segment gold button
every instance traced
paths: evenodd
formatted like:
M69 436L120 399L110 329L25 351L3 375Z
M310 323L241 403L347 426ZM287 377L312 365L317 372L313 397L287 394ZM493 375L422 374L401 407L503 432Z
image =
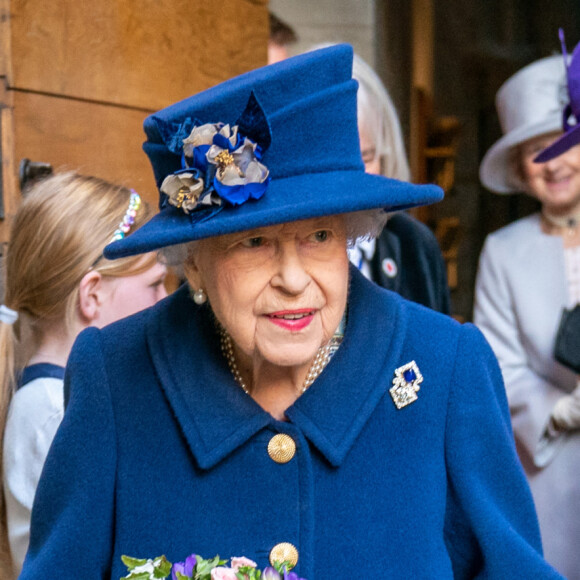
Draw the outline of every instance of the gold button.
M293 439L289 436L285 434L276 434L270 441L268 445L268 454L272 460L278 463L287 463L293 458L296 452L296 445Z
M275 562L282 563L287 561L290 569L294 568L298 561L298 551L295 546L290 543L282 542L273 547L269 556L270 564L273 566Z

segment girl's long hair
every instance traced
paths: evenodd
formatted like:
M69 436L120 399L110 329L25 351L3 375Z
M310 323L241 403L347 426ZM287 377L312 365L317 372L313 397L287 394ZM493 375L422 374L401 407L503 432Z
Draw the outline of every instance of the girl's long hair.
M151 267L155 261L155 255L145 260L139 256L110 261L102 257L103 248L109 243L128 209L132 190L111 184L101 179L68 172L51 176L35 184L25 195L13 222L4 270L5 293L3 303L18 314L18 321L12 325L0 322L0 478L3 482L3 437L9 404L14 393L18 374L34 350L41 329L54 322L64 322L70 330L79 307L79 284L86 273L93 269L105 276L119 277L137 274ZM4 499L3 493L0 509L0 549L9 557ZM149 207L143 202L136 216L131 232L144 223L149 216Z

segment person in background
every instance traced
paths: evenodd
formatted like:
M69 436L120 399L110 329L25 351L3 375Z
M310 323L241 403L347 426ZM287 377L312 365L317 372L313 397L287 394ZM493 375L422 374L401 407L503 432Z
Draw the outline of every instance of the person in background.
M121 555L182 561L190 554L244 556L262 567L285 561L299 577L311 580L327 578L560 578L544 561L532 500L515 452L501 375L493 353L478 330L388 292L366 279L348 260L347 244L382 231L386 208L411 207L440 200L444 193L435 185L416 185L364 172L356 116L357 83L352 78L352 47L342 45L306 54L246 73L159 111L145 120L146 144L160 192L160 212L135 233L106 247L105 255L115 259L160 249L181 256L188 283L158 305L103 329L87 328L75 342L67 373L68 408L48 456L36 496L30 545L20 579L118 579L125 571Z
M270 30L268 46L268 63L271 64L285 59L290 56L288 49L289 46L297 42L297 36L292 27L278 17L273 13L269 11L269 30Z
M564 307L572 307L580 301L580 146L574 146L557 157L541 163L534 162L539 153L562 135L562 109L568 104L564 59L557 55L534 62L523 68L506 81L497 93L496 105L504 135L487 151L480 168L481 181L489 189L499 194L524 192L541 202L541 211L512 223L487 237L480 258L475 294L474 321L487 338L499 361L504 378L518 452L532 490L539 519L546 559L570 580L580 580L580 483L580 414L574 411L580 397L578 373L556 360L557 334Z
M366 277L373 280L383 287L396 292L406 298L446 314L450 314L450 297L445 264L437 240L432 232L426 225L404 212L391 213L383 231L377 239L359 241L349 252L350 258ZM410 171L406 156L400 123L390 96L379 77L361 57L355 54L353 66L353 77L359 82L358 97L358 121L361 149L367 172L406 181L410 180Z
M81 330L90 326L101 327L154 304L166 295L164 280L166 269L153 253L112 262L103 257L103 249L111 240L125 237L145 222L149 215L149 208L135 191L110 184L100 179L68 173L54 175L36 183L25 195L14 219L6 261L4 302L0 309L0 330L1 430L4 435L2 461L7 530L15 570L19 573L28 546L30 518L35 491L49 447L63 416L63 385L64 371L73 342Z

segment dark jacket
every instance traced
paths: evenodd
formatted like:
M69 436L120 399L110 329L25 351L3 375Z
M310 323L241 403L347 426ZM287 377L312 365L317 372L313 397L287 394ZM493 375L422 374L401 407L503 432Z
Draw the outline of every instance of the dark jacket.
M221 351L209 306L196 307L185 287L155 307L104 329L83 331L72 352L66 378L70 393L68 408L45 465L34 506L31 545L20 580L118 578L124 574L121 554L145 558L164 554L172 561L181 561L192 552L206 556L246 556L266 567L271 548L281 542L290 542L299 550L297 573L308 580L370 578L560 578L542 560L538 528L530 494L516 456L500 371L488 346L478 330L406 301L366 280L353 267L349 301L349 318L343 343L320 377L287 411L287 423L273 419L235 384ZM424 378L416 402L397 410L389 393L396 369L414 360ZM286 464L275 463L268 454L268 443L276 433L286 433L297 443L296 455Z
M401 212L390 216L386 226L376 241L376 249L371 265L373 280L383 287L393 291L408 299L445 314L450 314L450 298L445 265L438 242L430 229L424 224L405 213ZM385 263L385 260L392 260L391 264Z

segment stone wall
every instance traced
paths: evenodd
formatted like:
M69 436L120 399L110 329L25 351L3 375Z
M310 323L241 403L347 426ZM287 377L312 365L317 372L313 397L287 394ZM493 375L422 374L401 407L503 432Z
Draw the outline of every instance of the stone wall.
M356 52L370 64L374 67L375 61L375 0L270 0L269 6L271 11L294 28L299 38L298 42L293 48L293 55L303 52L320 43L328 43L347 42L353 45Z

